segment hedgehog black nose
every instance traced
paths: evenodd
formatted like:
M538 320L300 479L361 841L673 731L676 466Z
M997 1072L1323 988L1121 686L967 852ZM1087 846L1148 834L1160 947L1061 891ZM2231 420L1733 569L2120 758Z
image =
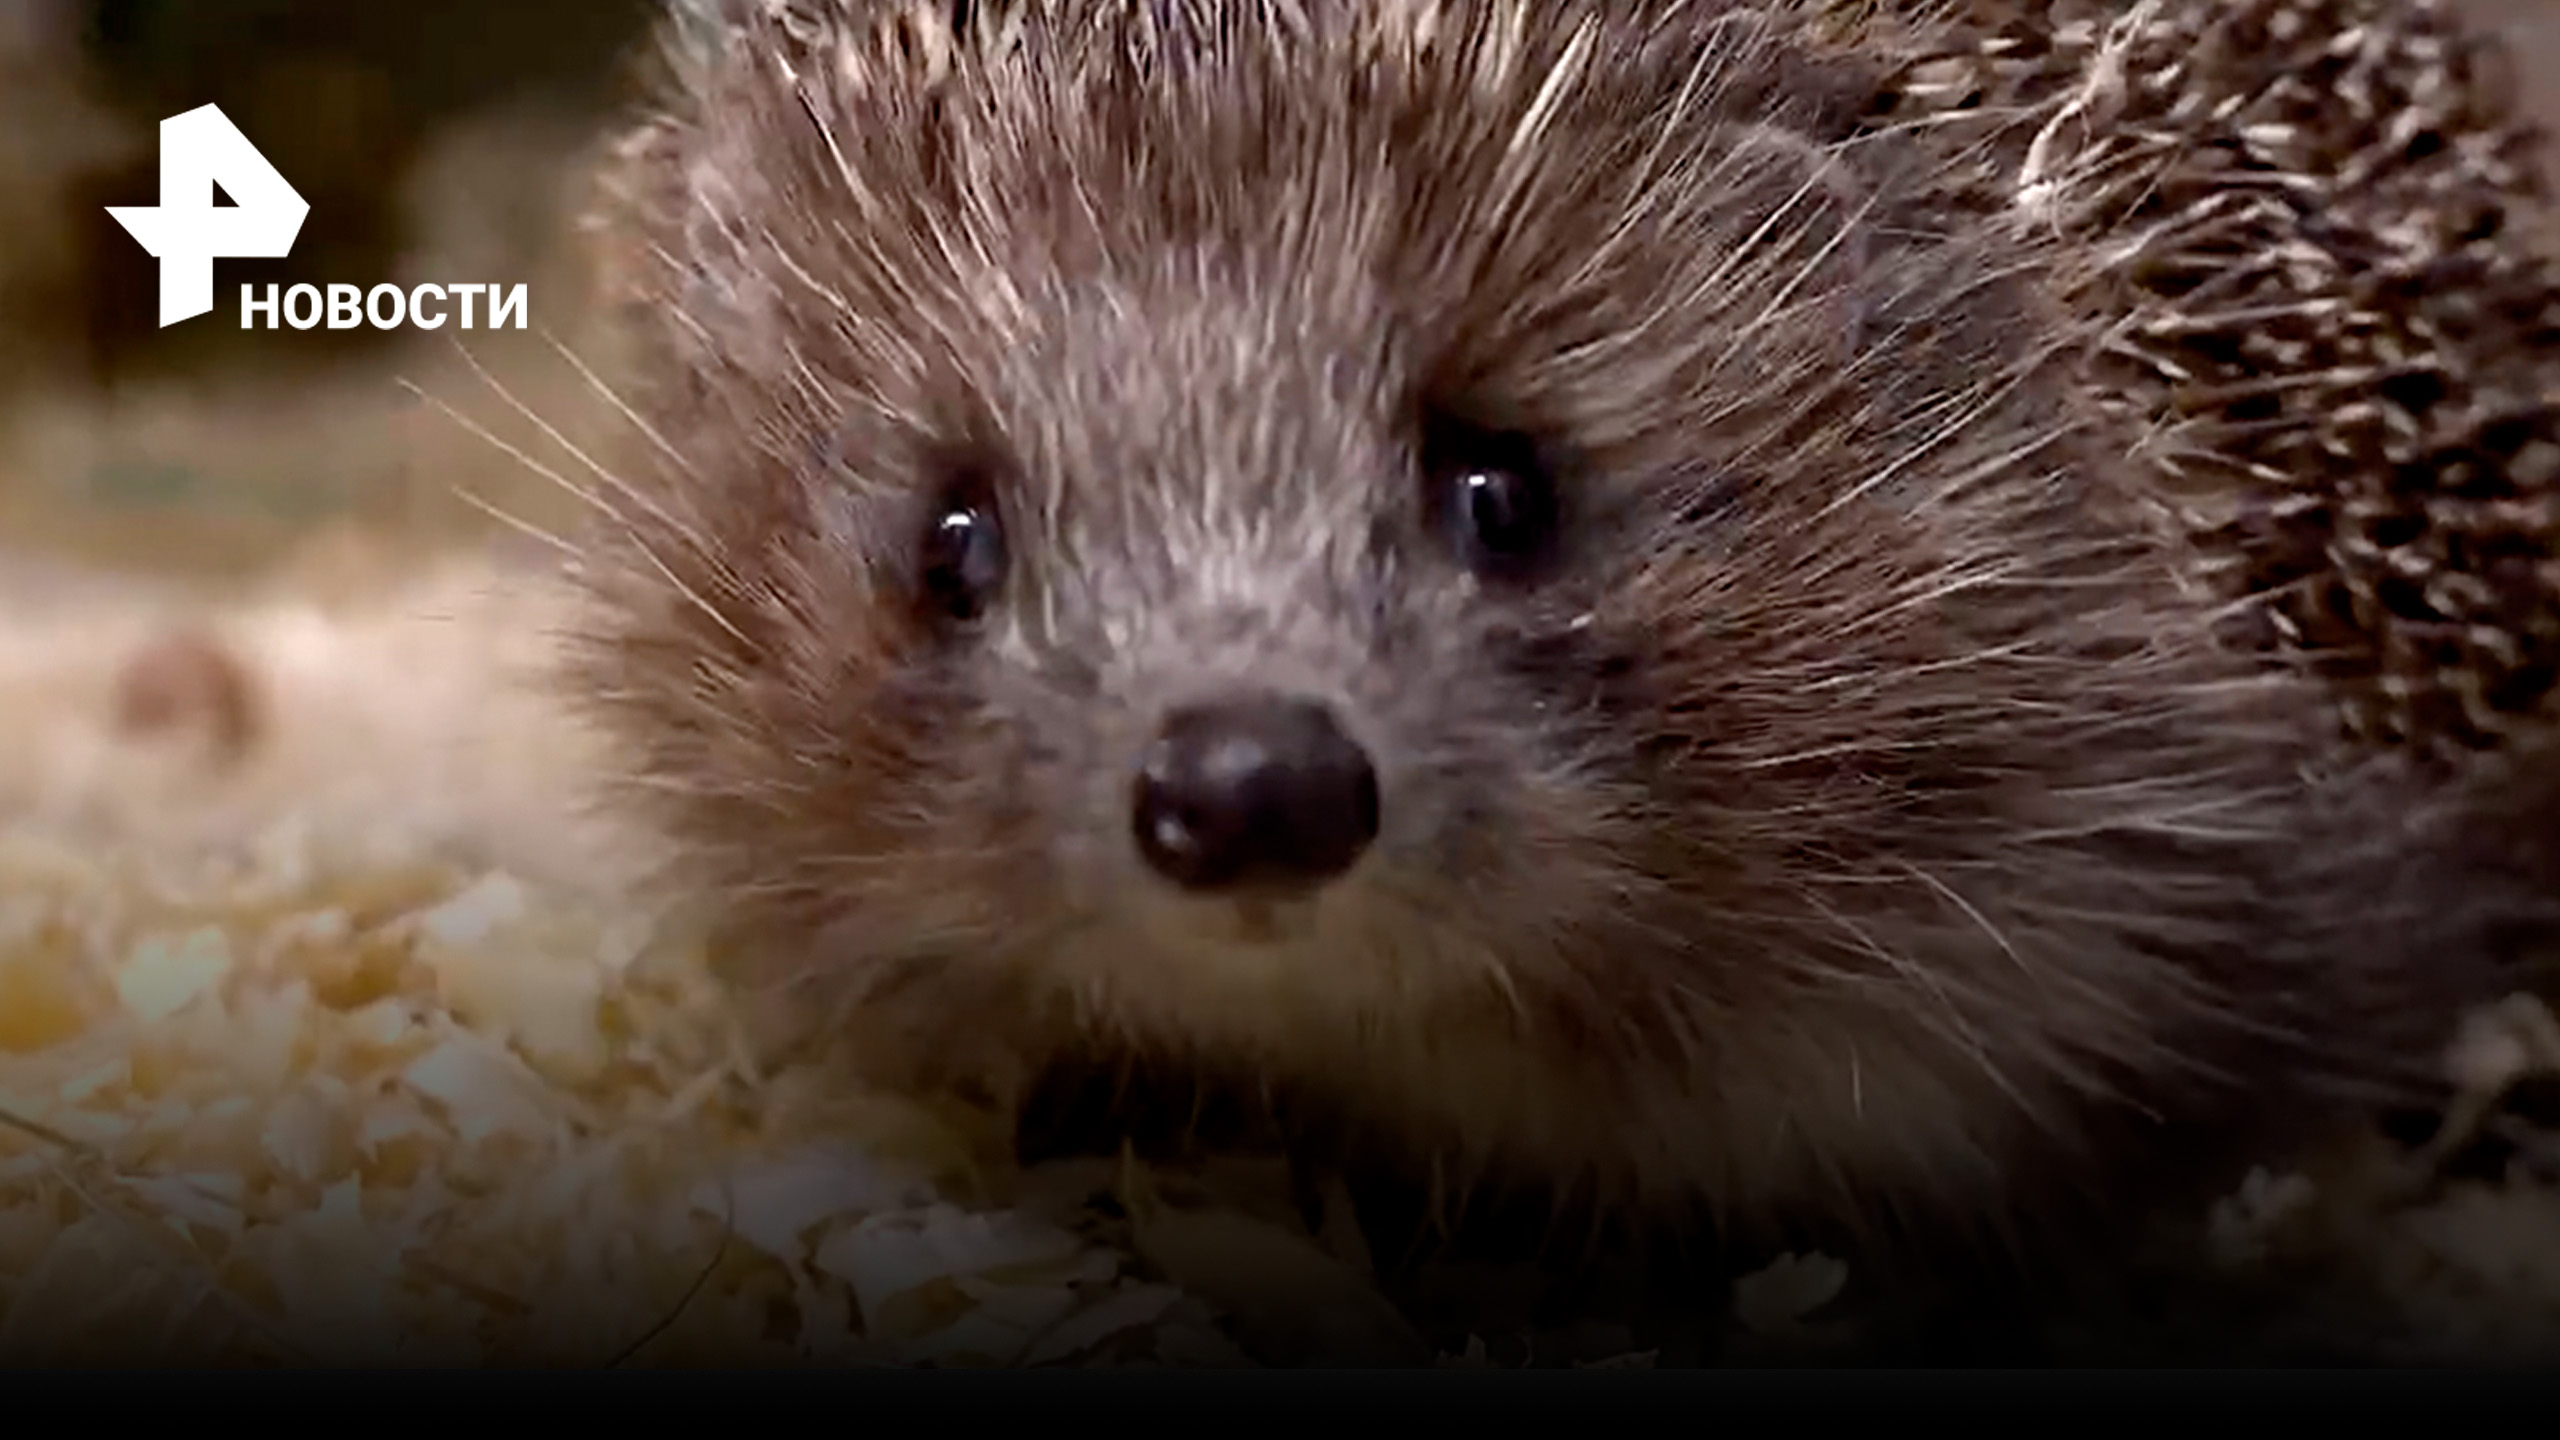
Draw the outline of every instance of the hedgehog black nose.
M1379 781L1369 758L1321 703L1271 696L1180 709L1169 716L1146 755L1135 786L1133 820L1138 846L1150 865L1176 884L1201 892L1251 888L1310 889L1348 870L1377 835L1380 813Z

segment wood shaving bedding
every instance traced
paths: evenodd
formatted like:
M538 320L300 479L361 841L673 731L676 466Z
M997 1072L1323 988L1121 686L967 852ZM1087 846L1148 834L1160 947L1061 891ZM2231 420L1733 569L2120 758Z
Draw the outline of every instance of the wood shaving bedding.
M283 602L186 620L220 636L259 686L267 725L252 753L226 764L179 728L132 736L112 723L119 668L173 622L164 604L53 610L0 626L0 1353L18 1363L153 1359L280 1364L947 1363L1234 1362L1207 1310L1066 1227L1017 1212L976 1213L944 1198L967 1147L943 1117L841 1089L820 1067L766 1074L721 1024L703 958L623 900L611 836L579 819L564 787L592 761L555 716L510 685L545 634L540 599L465 566L369 610L334 614Z

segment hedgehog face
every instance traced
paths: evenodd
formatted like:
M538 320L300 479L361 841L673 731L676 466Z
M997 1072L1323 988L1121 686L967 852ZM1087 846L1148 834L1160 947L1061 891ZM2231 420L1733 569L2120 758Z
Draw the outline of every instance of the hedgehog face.
M629 217L642 248L665 482L601 574L597 677L705 877L817 993L974 1023L1025 999L1086 1040L1142 1050L1211 1050L1315 1083L1352 1076L1482 1143L1734 1190L1754 1201L1854 1160L1943 1187L1991 1179L2010 1145L2246 1029L2225 1013L2230 965L2290 965L2280 864L2301 842L2298 696L2216 649L2069 390L2071 328L2046 308L2033 239L1930 200L1927 138L1858 131L1864 71L1793 43L1764 11L1669 3L1647 7L1413 5L1309 20L1165 6L958 32L914 9L803 36L756 19L694 74L696 109L643 138ZM1653 1116L1595 1125L1559 1098L1562 1073Z

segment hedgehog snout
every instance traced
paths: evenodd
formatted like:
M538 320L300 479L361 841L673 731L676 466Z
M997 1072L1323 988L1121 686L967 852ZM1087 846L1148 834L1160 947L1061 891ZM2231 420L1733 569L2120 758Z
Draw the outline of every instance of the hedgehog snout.
M1177 707L1165 716L1139 762L1132 789L1131 819L1135 844L1150 869L1186 890L1203 893L1314 891L1351 870L1378 835L1381 809L1377 771L1367 751L1347 733L1329 706L1304 697L1266 692Z

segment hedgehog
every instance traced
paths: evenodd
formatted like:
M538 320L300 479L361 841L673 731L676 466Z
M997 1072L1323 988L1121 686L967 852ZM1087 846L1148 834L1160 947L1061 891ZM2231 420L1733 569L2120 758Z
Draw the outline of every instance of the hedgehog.
M1918 27L1891 103L1923 115L1993 115L1986 165L2083 257L2070 303L2112 326L2085 382L2142 445L2164 521L2196 545L2198 585L2244 610L2246 642L2307 657L2336 689L2342 731L2355 741L2406 747L2441 767L2548 730L2560 676L2560 292L2546 244L2549 209L2540 131L2521 116L2506 52L2434 0L2147 0L2143 3L1970 4L1953 30ZM2045 114L2032 128L2004 117Z
M2446 767L2535 716L2551 652L2540 412L2524 404L2551 284L2502 217L2533 200L2518 137L2433 15L2340 4L2142 5L2119 15L1705 0L1298 0L1289 4L702 0L671 46L661 108L621 148L602 231L632 326L631 445L578 564L589 612L566 683L630 756L627 792L772 997L850 1043L874 1083L975 1095L1029 1117L1054 1077L1098 1076L1108 1123L1135 1132L1140 1094L1231 1098L1316 1159L1462 1195L1517 1190L1720 1245L1820 1234L1879 1256L2106 1258L2124 1218L2337 1107L2424 1092L2453 1018L2503 984L2498 956L2547 920L2547 886L2487 840L2475 794L2539 825L2530 786ZM2283 74L2316 56L2342 78L2308 89Z

